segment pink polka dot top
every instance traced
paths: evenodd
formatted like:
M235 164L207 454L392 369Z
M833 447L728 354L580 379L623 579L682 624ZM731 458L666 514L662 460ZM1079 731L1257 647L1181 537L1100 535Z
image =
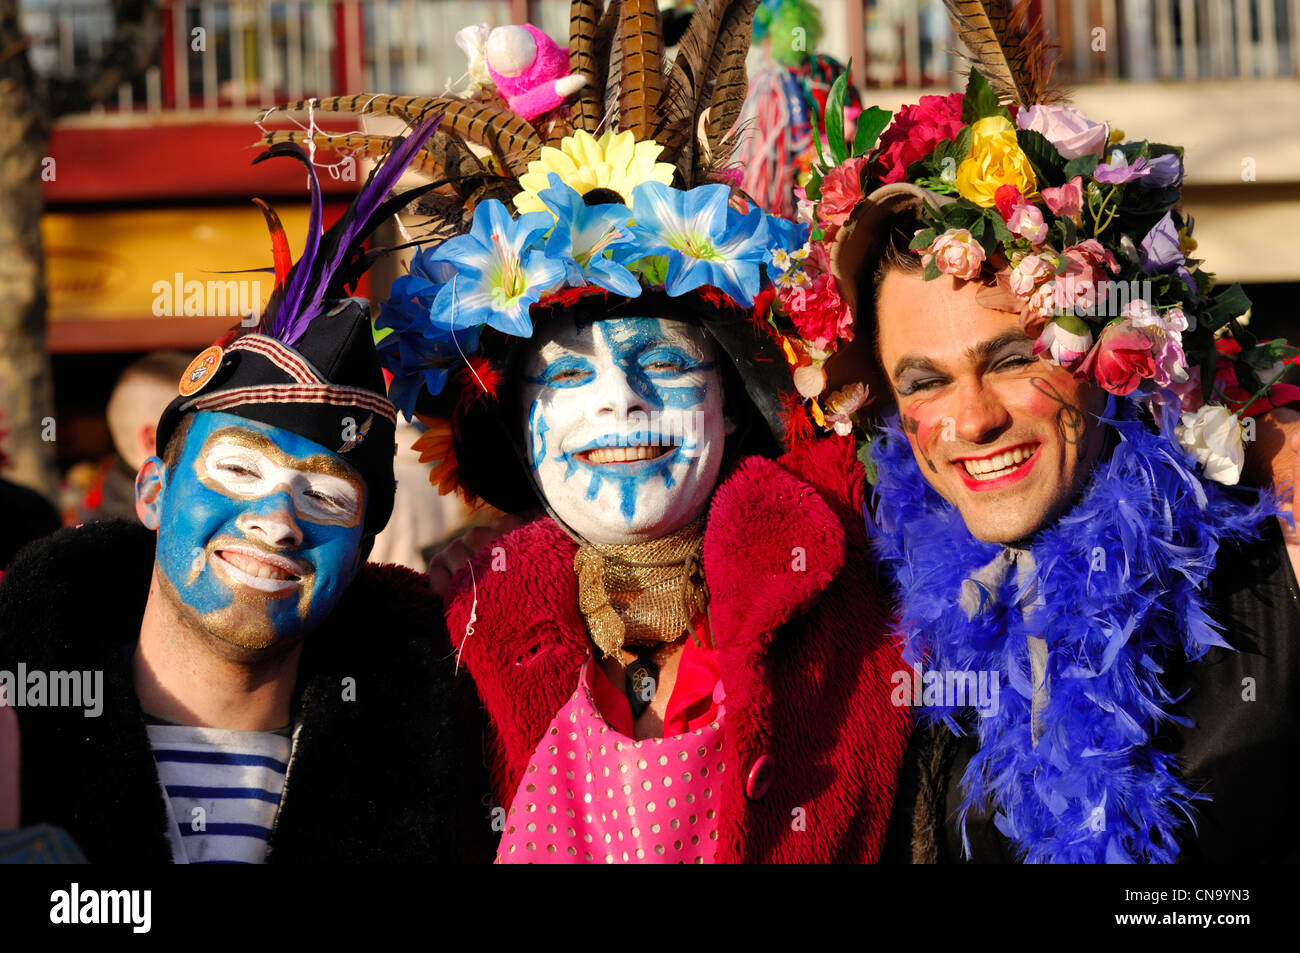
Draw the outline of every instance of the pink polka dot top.
M612 729L595 706L592 692L594 664L590 657L582 669L576 690L551 723L531 759L507 813L505 830L498 848L497 863L579 863L600 862L711 863L717 847L717 810L721 800L723 707L713 723L698 730L671 737L636 741Z

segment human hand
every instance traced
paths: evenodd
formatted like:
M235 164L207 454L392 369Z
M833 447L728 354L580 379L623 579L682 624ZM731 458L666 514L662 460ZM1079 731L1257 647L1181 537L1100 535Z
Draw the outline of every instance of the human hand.
M496 540L522 525L526 521L522 516L504 515L489 523L472 527L455 539L431 558L429 562L428 573L431 590L441 598L445 599L450 589L453 578L480 551Z

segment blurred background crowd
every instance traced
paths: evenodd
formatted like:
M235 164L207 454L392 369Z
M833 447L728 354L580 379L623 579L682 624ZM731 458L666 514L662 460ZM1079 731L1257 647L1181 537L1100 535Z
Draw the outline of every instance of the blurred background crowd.
M153 452L153 427L190 358L234 322L228 314L186 314L176 287L237 277L261 304L271 289L269 242L253 195L275 204L290 236L305 233L307 191L294 170L249 165L260 113L277 102L361 91L433 96L456 88L467 72L455 30L471 24L535 23L563 44L568 32L569 0L0 0L0 479L0 571L20 539L99 517L134 518L133 479L140 462ZM1300 0L1040 0L1039 11L1060 47L1059 74L1084 112L1150 139L1186 145L1185 207L1196 218L1197 251L1222 281L1242 283L1255 304L1251 325L1260 335L1299 338L1300 253L1292 236L1300 216ZM961 89L963 77L953 75L949 23L940 0L763 0L773 17L783 2L811 5L822 29L796 64L768 39L751 52L750 77L797 65L814 96L848 61L861 103L893 109L922 95ZM490 517L437 494L411 447L417 428L399 429L398 508L373 557L422 569L430 554L469 521ZM337 214L366 175L346 166L321 177ZM381 300L403 263L393 255L371 272L358 293ZM686 22L690 0L661 0L667 22Z

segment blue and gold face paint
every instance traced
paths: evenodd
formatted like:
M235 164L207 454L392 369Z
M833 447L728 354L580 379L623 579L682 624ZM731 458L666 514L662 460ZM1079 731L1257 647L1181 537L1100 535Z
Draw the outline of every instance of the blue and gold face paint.
M225 413L202 412L193 419L179 460L165 475L165 484L155 504L158 527L157 561L163 578L185 614L222 641L247 649L265 649L294 639L316 627L332 610L360 567L366 492L364 480L350 465L322 446L285 430Z
M522 410L529 444L526 455L543 494L556 514L585 539L603 544L651 540L675 531L705 510L718 476L727 426L723 413L722 385L711 337L698 326L668 319L635 317L600 321L579 328L570 320L552 325L550 336L538 338L526 360Z

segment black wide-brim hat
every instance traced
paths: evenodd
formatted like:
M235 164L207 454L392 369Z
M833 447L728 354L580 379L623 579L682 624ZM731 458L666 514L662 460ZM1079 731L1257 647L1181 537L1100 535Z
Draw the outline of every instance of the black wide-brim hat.
M156 429L156 452L162 456L171 437L187 414L208 411L224 412L292 432L314 442L346 461L360 473L367 485L366 532L377 533L387 524L392 512L395 489L394 469L396 409L387 396L373 339L367 301L350 297L337 303L332 310L313 320L293 347L265 334L245 333L226 338L197 355L180 382L181 394L166 407Z
M420 413L451 420L458 481L467 492L506 512L519 513L543 507L524 459L518 396L523 357L530 343L555 319L569 317L579 324L618 318L653 317L684 321L702 326L729 360L721 362L727 415L737 427L728 439L727 458L756 454L773 457L787 449L786 413L797 396L786 356L774 337L756 326L750 309L739 307L720 291L708 288L680 296L669 296L661 289L647 289L634 299L591 286L555 293L532 307L533 338L522 338L484 330L479 354L488 360L501 383L494 397L485 394L473 375L462 370L450 376L440 394L420 400Z

